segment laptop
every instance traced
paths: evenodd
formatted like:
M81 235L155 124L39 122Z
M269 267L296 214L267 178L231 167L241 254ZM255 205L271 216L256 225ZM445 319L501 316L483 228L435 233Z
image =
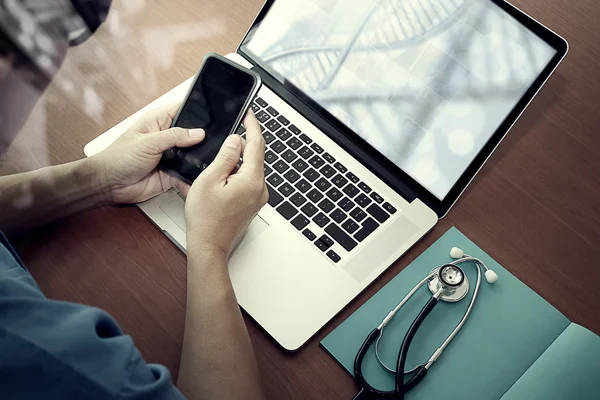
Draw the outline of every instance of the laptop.
M446 214L567 53L567 41L502 0L425 0L268 0L234 54L228 58L261 74L264 84L252 105L266 141L265 177L270 197L233 253L229 263L231 279L240 306L285 349L295 351L429 231ZM184 252L186 247L184 200L172 190L137 206ZM86 156L102 151L146 111L183 99L191 82L191 78L85 146Z

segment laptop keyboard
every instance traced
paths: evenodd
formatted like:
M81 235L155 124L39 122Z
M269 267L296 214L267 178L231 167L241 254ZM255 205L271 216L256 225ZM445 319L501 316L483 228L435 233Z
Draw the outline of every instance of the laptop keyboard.
M358 177L294 125L287 118L261 98L256 98L251 106L261 126L266 145L264 174L269 192L269 204L297 230L327 256L332 262L337 263L342 259L333 249L336 243L349 253L391 217L397 211L395 207L364 183ZM241 125L236 132L245 138L245 129Z

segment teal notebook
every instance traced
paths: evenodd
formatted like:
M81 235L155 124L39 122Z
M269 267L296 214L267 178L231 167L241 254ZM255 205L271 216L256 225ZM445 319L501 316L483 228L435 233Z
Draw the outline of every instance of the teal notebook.
M321 345L349 372L353 374L353 364L356 353L366 337L413 287L436 266L450 262L449 251L454 246L462 248L466 253L481 259L499 275L498 283L491 285L483 280L472 314L463 328L431 368L425 378L405 397L410 400L450 398L465 400L501 399L508 400L600 399L600 338L586 329L571 322L547 302L498 264L455 228L451 229L322 341ZM468 304L476 279L476 269L468 263L462 266L471 283L471 290L468 297L457 304L440 303L423 323L413 341L408 355L407 370L428 360L461 318ZM387 365L394 366L400 344L410 324L431 295L426 287L422 287L387 326L380 347L380 353ZM365 358L362 370L372 386L388 391L393 388L393 375L385 371L378 365L372 348Z

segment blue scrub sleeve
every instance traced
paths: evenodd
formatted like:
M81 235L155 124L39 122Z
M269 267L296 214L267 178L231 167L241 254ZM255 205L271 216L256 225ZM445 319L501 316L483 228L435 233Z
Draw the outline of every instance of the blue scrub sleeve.
M183 399L182 395L172 383L169 371L163 366L146 363L128 335L124 335L114 319L103 311L96 308L66 302L50 300L45 297L4 236L0 232L0 385L2 398L13 399L149 399Z

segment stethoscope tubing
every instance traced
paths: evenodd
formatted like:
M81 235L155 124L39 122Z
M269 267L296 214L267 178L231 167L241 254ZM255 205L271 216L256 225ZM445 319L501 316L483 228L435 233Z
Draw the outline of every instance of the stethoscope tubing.
M404 382L404 369L409 347L417 331L423 322L438 302L437 297L431 297L414 320L405 336L401 346L397 361L395 381L395 389L390 391L383 391L375 388L367 382L362 372L362 363L365 355L372 344L379 337L380 331L379 327L372 330L367 337L356 356L354 366L354 374L361 388L359 392L352 400L369 399L382 399L380 398L403 400L404 394L410 390L418 383L422 380L427 373L428 369L424 366L417 367L413 376L406 382Z

